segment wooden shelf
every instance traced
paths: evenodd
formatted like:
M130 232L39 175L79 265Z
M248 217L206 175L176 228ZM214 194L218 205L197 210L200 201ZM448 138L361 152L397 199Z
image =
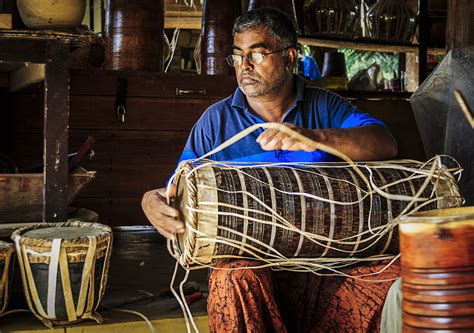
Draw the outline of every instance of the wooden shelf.
M56 40L73 45L81 45L89 43L98 39L98 36L92 33L88 34L71 31L41 30L35 30L31 29L27 30L5 29L7 30L0 30L0 38L7 40L22 39L35 40L52 41Z
M330 38L307 36L298 37L298 42L305 45L330 48L348 48L356 50L374 52L410 53L418 54L419 50L419 46L416 44L408 44L396 43L390 44L367 39L361 39L353 40ZM428 48L428 54L437 55L445 55L447 50L439 48Z

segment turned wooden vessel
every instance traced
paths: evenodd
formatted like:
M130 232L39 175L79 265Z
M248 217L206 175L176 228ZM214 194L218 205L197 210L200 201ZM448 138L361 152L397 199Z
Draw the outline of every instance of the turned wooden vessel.
M240 0L229 0L225 1L219 0L205 0L203 6L203 16L201 38L201 74L208 75L230 75L234 74L234 69L227 64L226 57L232 53L232 45L233 41L232 32L234 21L242 12Z
M63 28L74 28L80 25L84 17L86 5L86 0L64 0L60 1L56 0L17 0L18 10L23 21L28 28L44 29Z
M106 4L104 21L105 51L105 69L120 70L163 71L163 57L164 39L163 35L164 23L164 17L163 0L136 0L132 1L122 0L107 0Z
M421 332L439 330L445 332L459 330L474 332L474 207L463 207L429 211L418 213L400 219L400 235L402 289L403 301L403 320L404 332Z

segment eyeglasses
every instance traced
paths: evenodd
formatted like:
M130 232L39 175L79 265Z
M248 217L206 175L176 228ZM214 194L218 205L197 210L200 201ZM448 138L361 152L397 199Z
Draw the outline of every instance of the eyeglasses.
M256 65L260 64L264 61L265 57L266 56L277 53L281 52L292 47L293 46L289 46L282 49L275 51L267 53L256 52L252 52L248 53L245 57L251 64ZM233 67L242 65L243 60L243 56L241 55L232 54L232 55L227 56L227 61L229 65Z

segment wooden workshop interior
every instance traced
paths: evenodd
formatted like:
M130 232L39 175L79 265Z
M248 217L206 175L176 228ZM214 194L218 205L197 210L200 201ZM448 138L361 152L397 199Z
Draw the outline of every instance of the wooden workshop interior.
M166 240L149 223L141 207L142 196L145 192L165 186L175 170L192 127L208 107L234 93L237 86L234 69L227 64L226 57L231 53L233 21L241 14L260 7L273 7L281 10L294 20L298 36L300 58L295 73L305 77L308 85L332 90L386 125L398 142L398 160L429 161L434 155L450 155L464 170L456 185L466 207L474 205L474 9L470 0L91 0L0 0L0 241L11 244L7 254L0 256L0 332L149 332L185 332L187 328L182 309L169 287L177 261L168 252ZM50 302L25 296L26 280L35 274L34 263L24 263L42 247L22 242L21 237L37 224L70 222L79 230L83 222L101 225L97 230L106 234L94 246L102 255L99 269L109 277L96 283L96 295L102 294L101 304L94 307L102 320L66 320L58 324L42 318L41 311L51 315ZM456 243L468 246L455 255L462 268L454 285L462 285L464 312L447 310L440 315L448 326L403 326L406 332L474 330L474 210L466 210L464 221L467 231L457 234ZM209 331L206 308L208 269L191 270L183 292L196 326L203 332ZM389 15L396 17L396 30L381 26ZM60 269L56 273L65 281L62 250L57 247ZM40 295L52 280L45 267L44 287L36 286ZM311 59L312 73L302 63ZM67 310L55 310L69 313L68 300L61 302ZM184 277L184 270L178 270L177 282ZM45 310L32 310L39 301ZM89 255L87 249L82 255L87 265ZM424 319L437 316L420 312ZM55 259L43 261L51 267ZM81 319L97 319L93 315Z

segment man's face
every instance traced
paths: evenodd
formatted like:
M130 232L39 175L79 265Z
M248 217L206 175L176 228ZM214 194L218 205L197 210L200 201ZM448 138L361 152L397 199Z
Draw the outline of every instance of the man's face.
M269 53L283 48L277 42L273 36L271 36L265 28L256 28L248 29L240 33L235 33L234 38L233 53L244 57L242 63L243 64L235 66L236 77L240 88L247 97L256 97L274 94L282 87L284 81L288 79L288 70L286 64L286 60L280 52L265 56L263 62L259 64L253 64L248 61L245 56L252 52Z

